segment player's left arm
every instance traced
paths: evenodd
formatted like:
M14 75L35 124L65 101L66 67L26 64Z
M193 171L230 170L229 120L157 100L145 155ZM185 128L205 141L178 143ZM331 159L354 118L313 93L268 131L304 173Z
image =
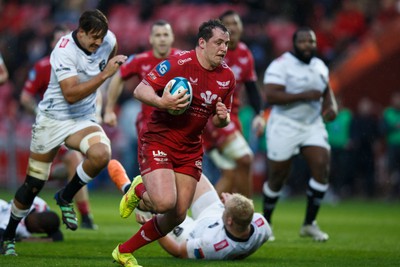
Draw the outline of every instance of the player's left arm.
M158 240L158 241L162 248L170 254L175 257L180 258L188 258L188 255L186 245L186 241L184 241L181 243L179 243L169 236L168 235Z
M323 94L322 111L322 116L324 120L328 122L334 120L336 117L338 112L338 108L336 100L332 89L329 84L328 84Z

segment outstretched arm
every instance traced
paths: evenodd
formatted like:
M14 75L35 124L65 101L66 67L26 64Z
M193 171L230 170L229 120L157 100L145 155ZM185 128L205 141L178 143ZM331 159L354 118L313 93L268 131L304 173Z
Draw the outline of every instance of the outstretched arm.
M169 236L168 235L158 240L158 241L162 248L170 254L175 257L182 258L188 258L188 255L186 247L186 241L184 241L181 243L179 243Z

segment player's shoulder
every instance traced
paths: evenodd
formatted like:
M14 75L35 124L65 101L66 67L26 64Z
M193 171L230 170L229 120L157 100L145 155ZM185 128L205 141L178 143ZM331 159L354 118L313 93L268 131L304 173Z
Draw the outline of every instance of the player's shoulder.
M257 228L268 227L269 227L269 225L267 221L263 215L259 213L254 213L253 217L252 222Z
M55 53L61 53L73 55L71 54L76 54L77 53L73 52L77 47L77 45L73 37L73 32L70 33L61 37L55 46L52 52L52 54Z
M317 67L326 68L327 68L327 66L323 60L317 57L313 57L311 63L317 66Z

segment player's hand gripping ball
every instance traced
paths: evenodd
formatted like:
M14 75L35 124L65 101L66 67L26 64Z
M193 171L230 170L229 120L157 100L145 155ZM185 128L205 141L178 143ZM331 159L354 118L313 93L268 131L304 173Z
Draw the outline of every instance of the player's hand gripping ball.
M175 77L168 82L165 88L170 91L171 95L175 95L178 94L184 90L187 89L187 90L186 94L190 96L188 100L189 104L184 109L178 110L168 110L168 112L172 115L179 115L184 113L189 107L192 101L192 89L191 85L187 79L183 77Z

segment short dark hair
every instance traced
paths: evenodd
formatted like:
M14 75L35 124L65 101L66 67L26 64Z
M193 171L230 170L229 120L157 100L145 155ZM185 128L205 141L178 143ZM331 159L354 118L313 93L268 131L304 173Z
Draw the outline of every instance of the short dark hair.
M162 19L160 19L156 21L151 25L151 31L153 31L153 28L156 26L164 26L169 25L171 24L167 21Z
M53 211L47 210L48 211L38 212L34 211L29 214L26 216L25 221L26 227L29 232L34 233L45 233L49 235L50 235L58 231L59 229L60 224L60 220L57 214Z
M313 31L310 27L304 26L299 28L293 33L292 39L292 43L295 44L299 32L306 32Z
M233 10L228 10L224 12L219 16L219 20L222 21L223 21L224 18L228 16L237 15L239 16L238 12L237 12Z
M228 32L228 30L219 19L214 19L203 23L200 25L199 30L197 35L197 39L198 41L201 37L202 38L206 41L208 41L213 35L213 34L212 30L218 28L225 32Z
M96 9L97 10L92 10L86 11L82 14L79 20L79 27L87 33L91 32L97 34L101 36L105 36L107 34L108 28L108 21L106 17L100 10Z

